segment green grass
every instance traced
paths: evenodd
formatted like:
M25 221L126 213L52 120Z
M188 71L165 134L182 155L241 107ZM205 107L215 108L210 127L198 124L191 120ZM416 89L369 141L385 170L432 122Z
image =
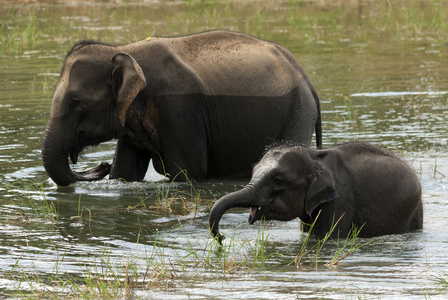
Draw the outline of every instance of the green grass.
M345 111L347 117L343 116L342 119L345 124L346 131L348 131L354 133L356 138L358 138L360 134L366 131L365 124L366 123L362 123L359 119L359 112L354 105L351 99L347 96L343 95L339 95L339 97L342 97L344 101Z
M323 248L329 241L333 242L336 248L334 255L329 262L323 264L324 266L329 267L334 266L360 248L372 242L373 241L366 242L363 240L359 241L358 236L363 227L359 228L353 226L347 237L341 239L338 234L338 238L334 241L330 238L335 230L342 216L338 220L334 221L330 229L323 239L312 240L312 231L320 215L320 211L313 223L308 225L310 230L303 234L302 243L294 262L299 270L305 258L308 255L312 255L313 257L309 264L313 264L317 267L321 260L320 256Z
M0 219L4 222L27 222L31 220L36 221L51 221L53 224L59 221L59 214L58 203L57 201L49 200L47 197L42 183L31 183L33 182L20 183L16 182L11 184L3 185L3 188L13 194L15 197L10 199L10 204L5 212L0 215Z
M62 6L53 5L11 6L6 5L0 9L2 20L0 27L0 55L15 55L48 47L48 44L65 52L79 39L95 39L111 43L127 43L143 39L149 36L183 35L201 31L220 28L249 33L270 40L294 40L312 44L321 40L342 43L346 41L357 43L371 43L378 39L390 39L406 41L418 41L422 40L439 43L446 43L448 36L447 2L435 0L429 1L375 1L367 3L346 3L342 1L327 1L325 5L314 1L292 1L279 3L270 1L244 2L207 0L209 1L191 1L168 6L157 5L147 6L123 4L119 10L106 6L92 6L88 4L80 4L68 10Z
M359 228L353 225L351 230L348 235L349 236L345 239L340 240L339 238L336 240L337 250L333 257L330 261L325 264L325 266L334 266L347 257L362 247L373 242L371 240L367 242L363 241L364 240L359 241L358 236L363 226Z
M433 275L432 279L431 280L435 282L439 287L445 290L448 289L448 273L444 273L444 274Z
M126 210L129 211L142 208L161 211L169 213L173 213L175 211L182 211L186 213L194 213L193 223L195 219L201 200L200 196L201 190L196 189L193 183L189 178L185 170L181 170L174 177L174 179L181 175L185 175L187 187L188 185L190 190L180 190L175 187L178 183L167 180L153 181L149 183L154 189L150 194L145 194L145 190L136 190L133 186L132 189L139 201L136 205L127 207ZM150 206L145 203L148 200L155 203L154 205ZM127 182L123 179L118 179L124 182ZM164 176L167 176L166 171Z
M47 71L34 75L33 81L31 83L30 89L35 90L37 90L52 91L56 84L59 77L59 73L51 73L49 69Z

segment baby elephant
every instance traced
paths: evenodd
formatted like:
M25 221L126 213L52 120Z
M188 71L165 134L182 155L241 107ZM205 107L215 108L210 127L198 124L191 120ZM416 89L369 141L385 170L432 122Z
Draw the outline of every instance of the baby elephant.
M282 145L271 148L254 168L251 180L244 188L220 198L214 205L209 215L209 226L213 236L218 236L221 244L223 236L218 233L219 222L223 214L232 207L250 207L249 224L261 219L287 221L299 217L304 224L311 224L316 221L312 233L318 238L323 238L329 231L334 222L341 218L333 234L346 237L354 224L359 228L363 226L359 234L360 238L403 233L422 228L423 218L423 207L421 197L421 188L418 178L411 168L399 158L372 145L361 142L353 142L326 149L311 149L305 146L293 145ZM305 225L305 230L309 230L309 226Z

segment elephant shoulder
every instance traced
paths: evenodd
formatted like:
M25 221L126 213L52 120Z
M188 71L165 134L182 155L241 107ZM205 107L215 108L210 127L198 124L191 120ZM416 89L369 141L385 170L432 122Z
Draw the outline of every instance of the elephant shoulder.
M368 143L362 142L352 142L345 144L336 147L339 153L339 156L342 157L347 167L354 171L361 172L369 175L367 176L376 176L374 175L383 176L389 178L391 173L396 175L393 175L405 181L413 182L416 186L419 181L414 171L403 159L389 151Z
M150 40L147 44L143 41L139 45L138 49L135 49L135 55L141 66L148 78L148 90L151 94L159 96L170 95L179 95L194 94L201 90L202 81L196 70L192 66L188 59L180 48L179 42L174 38L155 38Z
M338 145L326 150L333 155L325 160L329 161L333 161L338 164L338 165L354 172L364 172L371 173L380 168L387 169L400 168L406 171L411 170L408 166L401 158L386 150L369 143L356 141Z
M396 157L395 155L388 151L372 144L366 142L354 141L355 142L350 142L338 145L334 147L335 150L340 152L346 155L355 156L379 156Z

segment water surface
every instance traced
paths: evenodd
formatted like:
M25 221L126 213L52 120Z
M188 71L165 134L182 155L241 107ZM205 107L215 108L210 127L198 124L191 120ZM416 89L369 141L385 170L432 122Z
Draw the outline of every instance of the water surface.
M0 48L0 295L6 296L19 290L26 293L38 289L66 293L75 292L72 287L64 290L58 280L92 277L101 278L104 282L115 278L137 282L132 292L138 297L155 299L216 298L280 299L423 298L439 299L447 296L446 285L437 284L436 278L448 279L448 187L447 183L448 167L447 140L448 80L447 1L222 1L176 1L172 2L86 3L7 4L1 7ZM41 162L41 139L49 114L53 89L66 53L78 39L96 39L113 44L133 42L151 36L177 36L217 28L244 32L283 44L298 58L314 85L321 99L324 146L355 140L369 141L400 155L415 169L421 179L425 214L424 229L418 232L367 239L369 243L333 267L324 266L333 256L337 248L336 242L327 242L316 261L313 252L304 257L299 268L293 263L304 241L298 221L274 222L267 227L247 224L248 210L232 210L224 216L221 225L228 247L228 262L220 258L208 231L207 218L211 206L220 196L243 187L245 181L214 181L190 184L163 184L159 182L163 177L149 169L144 182L128 183L105 179L94 183L77 183L67 188L58 188L46 175ZM81 170L113 159L115 140L85 151L75 168ZM42 213L45 200L55 206L58 216ZM254 255L261 237L266 238L262 256ZM165 193L175 200L158 199Z

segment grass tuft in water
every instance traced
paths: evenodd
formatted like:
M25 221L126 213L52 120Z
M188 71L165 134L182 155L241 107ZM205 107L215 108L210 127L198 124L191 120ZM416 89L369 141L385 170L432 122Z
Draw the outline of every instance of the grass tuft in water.
M0 217L3 221L18 222L28 221L32 218L38 220L49 221L53 223L59 221L58 202L50 200L47 197L42 183L30 183L32 182L23 184L15 183L4 185L5 190L13 193L15 197L10 200L11 205L3 205L4 209Z
M317 239L316 243L310 247L312 231L320 215L320 211L312 224L306 226L309 226L308 232L304 235L301 247L294 261L299 270L302 263L302 259L309 254L314 253L314 258L311 262L317 267L320 260L320 255L324 246L329 240L343 216L334 222L327 234L321 239ZM338 237L335 242L336 250L334 255L330 261L324 264L324 266L329 267L334 266L360 248L372 242L373 241L365 242L362 240L358 242L358 236L363 227L358 229L354 224L347 237L344 242Z
M433 277L431 280L435 282L438 286L445 290L448 290L448 273L444 273L446 274L441 274L433 276Z
M364 225L358 229L355 225L352 225L352 228L347 237L345 241L342 245L339 237L336 242L337 250L333 258L327 263L324 265L329 267L334 266L344 259L348 257L348 256L356 251L360 248L366 245L371 243L373 241L365 242L362 240L358 242L358 236Z
M358 138L359 133L364 132L365 132L365 123L361 123L358 116L358 111L355 107L352 101L349 97L344 95L339 95L344 99L345 111L347 115L346 119L343 115L343 120L345 124L346 131L351 131L349 132L355 133L356 138Z

